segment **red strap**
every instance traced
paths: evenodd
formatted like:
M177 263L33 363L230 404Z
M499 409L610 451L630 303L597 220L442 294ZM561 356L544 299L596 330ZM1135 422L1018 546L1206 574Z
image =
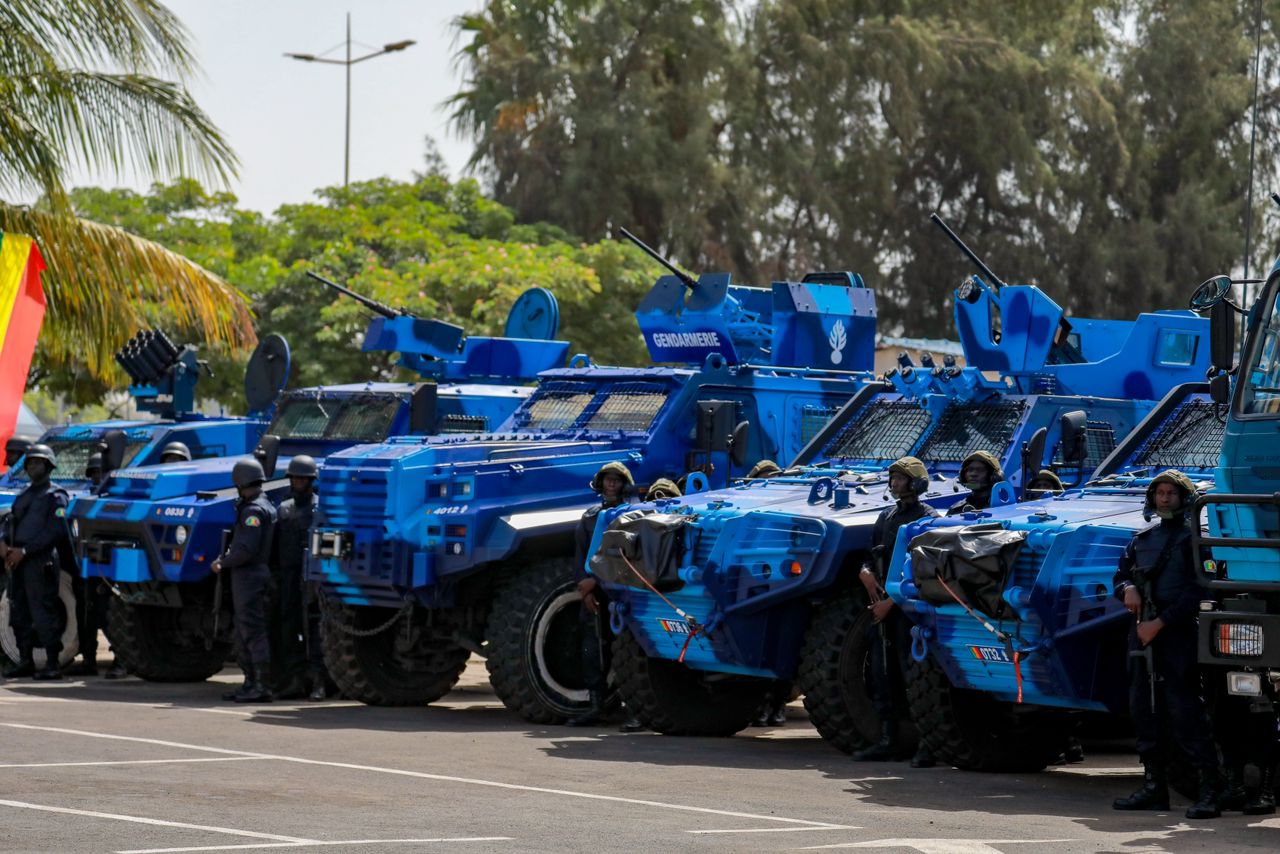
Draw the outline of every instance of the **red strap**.
M1017 703L1020 704L1023 702L1023 683L1020 665L1021 653L1015 650L1013 654L1013 661L1015 669L1016 682L1017 686Z

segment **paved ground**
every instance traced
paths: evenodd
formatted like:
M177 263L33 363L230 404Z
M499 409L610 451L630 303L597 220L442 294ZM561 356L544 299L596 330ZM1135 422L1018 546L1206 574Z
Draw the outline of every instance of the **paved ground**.
M1227 818L1191 825L1176 811L1169 814L1116 814L1108 801L1133 789L1139 777L1133 756L1092 746L1086 764L1027 776L977 775L947 769L913 770L902 764L857 764L824 745L795 703L787 728L750 731L733 739L683 739L526 725L504 710L487 686L482 665L474 661L459 689L433 708L377 709L342 701L242 707L221 703L218 696L237 675L227 670L213 683L173 686L128 681L0 682L0 851L163 852L287 849L349 851L675 851L720 852L844 848L967 854L1055 851L1172 851L1280 848L1280 819Z

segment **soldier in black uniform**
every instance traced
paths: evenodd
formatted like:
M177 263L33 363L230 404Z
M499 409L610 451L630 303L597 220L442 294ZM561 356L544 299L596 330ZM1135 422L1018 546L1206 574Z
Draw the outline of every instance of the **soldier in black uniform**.
M1136 618L1130 634L1130 710L1138 737L1137 746L1145 771L1144 785L1130 796L1113 801L1117 810L1168 810L1167 751L1177 746L1187 754L1199 772L1198 799L1185 813L1190 819L1213 818L1221 814L1217 801L1218 762L1209 719L1202 699L1197 654L1197 616L1201 592L1196 575L1186 514L1196 493L1192 482L1183 473L1171 470L1154 477L1146 493L1146 508L1160 517L1161 522L1137 533L1122 555L1113 581L1114 593Z
M98 676L97 660L98 633L107 629L107 617L111 592L104 579L98 578L81 578L73 561L69 570L73 579L77 606L76 615L81 663L65 668L68 675ZM103 480L103 456L96 452L88 458L83 475L95 489ZM106 678L116 679L125 676L123 663L117 660L108 672Z
M314 482L319 473L316 461L308 455L298 455L291 459L286 472L290 482L290 495L278 506L274 559L271 566L273 594L270 598L268 620L271 630L276 693L282 700L308 695L308 680L311 699L325 699L326 674L317 631L313 637L304 577L306 552L315 509Z
M935 509L919 502L919 497L927 491L929 479L924 463L915 457L902 457L889 467L889 489L896 501L895 505L881 512L873 527L870 561L861 569L859 577L871 601L871 672L867 687L881 723L881 740L852 755L856 761L885 761L906 758L897 737L899 722L909 711L904 707L903 662L910 649L910 624L887 595L883 587L898 533L903 526L923 518L937 516ZM911 761L912 767L933 767L934 759L922 743Z
M5 464L6 468L11 468L19 461L33 442L25 437L15 436L7 440L5 447Z
M261 492L265 477L262 466L255 458L235 462L231 477L240 497L237 503L237 520L226 552L211 565L215 573L229 571L232 591L235 630L245 681L241 688L223 696L240 703L269 702L274 698L266 683L270 677L271 659L265 614L267 590L270 580L269 564L276 521L275 509Z
M70 549L64 513L68 502L68 494L51 483L50 476L56 465L55 453L45 444L33 444L27 450L23 464L30 483L17 497L7 518L0 553L10 577L8 592L11 604L11 622L20 652L20 660L5 671L4 676L11 679L32 674L38 680L62 679L58 658L62 648L63 617L60 613L59 590L60 552ZM35 670L33 651L37 643L45 650L46 664Z
M947 516L954 516L969 512L986 510L990 505L993 486L1004 479L1004 472L998 459L992 453L980 450L968 454L962 464L960 474L961 485L970 490L970 495L951 506L947 511Z
M590 698L590 707L582 714L568 721L568 726L588 726L598 724L604 715L608 690L607 679L610 665L612 636L608 625L607 612L608 600L595 578L586 573L588 551L601 510L624 504L634 486L634 480L627 466L620 462L610 462L602 466L591 480L591 488L601 496L600 505L589 508L584 512L575 531L575 550L574 569L578 592L582 597L582 607L580 611L582 663ZM623 729L644 729L637 721L627 720Z
M160 464L164 465L192 461L192 455L187 445L180 441L171 441L162 449L161 454Z

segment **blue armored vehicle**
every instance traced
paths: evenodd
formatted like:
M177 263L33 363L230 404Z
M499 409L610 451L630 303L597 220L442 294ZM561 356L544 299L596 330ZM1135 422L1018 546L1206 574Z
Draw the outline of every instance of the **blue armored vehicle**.
M119 594L112 599L109 624L114 649L138 676L155 681L201 681L221 669L231 646L230 596L219 597L210 565L223 550L225 533L234 525L236 494L231 478L237 455L225 453L213 458L163 466L136 465L115 469L97 492L76 498L69 511L85 578L106 578ZM471 432L502 423L532 391L526 384L542 370L564 363L569 344L554 339L559 317L554 296L543 289L530 289L513 307L505 337L464 336L461 327L396 311L327 282L376 311L365 336L364 351L399 352L399 363L428 380L420 383L371 382L291 390L282 395L256 454L270 474L265 490L274 501L285 496L289 484L284 472L292 456L305 453L318 459L356 444L382 441L392 436Z
M1007 478L993 488L993 504L1011 504L1045 463L1055 463L1064 477L1079 484L1151 411L1158 397L1207 369L1208 323L1189 312L1152 312L1129 322L1071 319L1037 287L1005 285L979 262L982 271L955 291L955 321L968 366L905 366L888 375L888 383L864 386L781 475L642 508L607 511L597 528L590 569L609 593L615 635L614 669L626 706L651 728L668 734L727 735L746 727L778 682L793 682L822 737L849 753L874 741L880 726L863 682L870 655L870 615L857 573L869 559L874 521L890 503L887 468L894 459L911 454L925 462L930 478L921 500L943 511L969 494L959 483L961 463L975 451L997 458ZM642 528L661 528L673 542L667 549L644 544Z
M856 274L822 273L763 289L732 285L728 274L690 276L669 266L635 313L652 357L677 366L641 368L602 367L577 359L570 368L543 372L535 393L493 434L398 439L332 454L321 467L319 508L327 520L313 531L310 577L322 583L328 604L324 636L327 667L346 695L372 704L426 704L448 693L473 650L486 655L492 685L507 706L532 722L558 722L581 711L589 703L580 657L579 597L573 581L573 531L584 510L600 501L588 484L603 463L624 462L641 486L693 472L721 486L758 457L793 457L868 378L873 362L875 297Z
M131 381L128 391L138 409L153 416L149 419L115 420L50 428L38 441L53 448L59 464L52 474L53 482L73 497L87 494L93 487L85 472L90 457L108 443L115 448L120 464L158 465L168 445L180 441L196 459L248 453L257 444L267 424L268 410L288 371L289 354L287 344L278 335L264 338L249 361L245 387L261 389L259 398L252 400L247 417L207 416L197 412L195 394L199 377L208 370L191 345L176 346L162 330L140 332L115 355ZM0 480L0 515L5 515L27 483L20 459ZM8 599L0 600L0 639L5 653L16 660L17 649L8 620ZM66 619L61 657L66 664L78 653L77 620ZM77 611L69 565L61 578L60 597L68 617ZM36 650L37 664L45 653Z

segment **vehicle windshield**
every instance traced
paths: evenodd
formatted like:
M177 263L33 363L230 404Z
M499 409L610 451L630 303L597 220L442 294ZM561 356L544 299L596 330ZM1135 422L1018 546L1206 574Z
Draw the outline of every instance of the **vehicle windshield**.
M1262 307L1258 325L1250 332L1251 338L1247 370L1241 371L1242 386L1240 398L1241 414L1280 415L1280 286L1277 282L1277 277L1273 276L1269 286L1269 304Z
M98 450L98 437L86 437L84 438L52 438L43 440L54 452L57 462L57 467L51 475L51 480L58 482L85 480L85 470L90 456ZM142 449L148 445L150 441L130 441L126 445L122 466L128 466ZM16 466L10 470L12 480L26 483L29 479L21 467Z
M624 431L643 432L649 429L668 398L668 387L662 383L628 381L603 384L577 381L557 381L544 382L514 414L514 423L517 429L547 432L581 429L598 432Z
M1001 400L983 403L951 403L931 429L931 416L918 402L899 400L873 400L858 411L825 449L824 456L830 460L855 461L890 461L912 453L918 447L914 455L929 463L961 462L968 454L981 449L1002 457L1025 410L1025 400Z
M315 395L288 397L281 403L267 432L284 440L326 440L359 443L379 442L387 438L404 403L400 395L369 392L349 395Z
M1218 464L1226 423L1217 404L1202 400L1188 400L1179 406L1140 447L1133 460L1133 465L1139 467L1187 469L1191 468L1212 469Z

